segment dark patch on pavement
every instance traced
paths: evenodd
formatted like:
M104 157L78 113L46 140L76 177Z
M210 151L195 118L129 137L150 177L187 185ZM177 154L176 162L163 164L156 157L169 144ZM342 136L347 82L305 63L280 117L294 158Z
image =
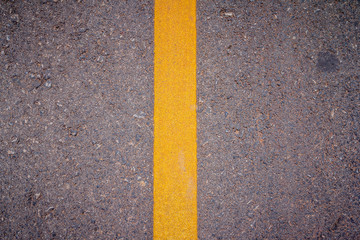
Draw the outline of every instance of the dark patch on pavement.
M339 61L335 55L330 53L331 52L320 52L318 55L318 60L317 65L316 65L319 70L326 72L333 72L337 70L338 70Z

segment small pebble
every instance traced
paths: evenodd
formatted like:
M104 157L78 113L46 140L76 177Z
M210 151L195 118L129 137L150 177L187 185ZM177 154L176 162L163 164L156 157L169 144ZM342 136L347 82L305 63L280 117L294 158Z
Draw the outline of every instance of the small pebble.
M101 62L100 63L104 61L104 57L102 56L98 56L97 58L97 62Z
M41 194L42 193L37 193L36 192L35 197L36 200L40 198Z
M87 31L89 29L87 28L80 28L79 31L81 33L83 33Z
M76 130L72 130L71 128L70 133L72 136L76 136L78 132Z
M54 207L50 207L45 211L48 212L54 210Z
M14 14L10 17L12 22L14 22L18 23L19 21L19 15L18 14Z
M45 86L49 88L51 88L52 85L51 80L50 82L49 80L45 82Z
M147 115L143 112L138 113L140 114L134 114L133 117L142 119Z
M16 153L12 150L9 150L7 151L8 155L12 155Z
M331 112L330 117L331 119L334 118L335 110L336 109L332 109Z
M234 17L234 13L232 12L226 12L223 14L227 17Z

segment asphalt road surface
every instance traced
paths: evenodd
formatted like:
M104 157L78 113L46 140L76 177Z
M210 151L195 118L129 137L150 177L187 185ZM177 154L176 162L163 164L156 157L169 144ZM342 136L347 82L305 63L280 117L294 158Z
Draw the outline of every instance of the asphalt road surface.
M360 239L360 158L359 129L360 125L359 34L360 2L355 1L219 1L197 0L197 215L198 239ZM109 1L74 1L70 0L8 1L0 0L0 239L153 239L153 166L154 64L154 2L145 0Z

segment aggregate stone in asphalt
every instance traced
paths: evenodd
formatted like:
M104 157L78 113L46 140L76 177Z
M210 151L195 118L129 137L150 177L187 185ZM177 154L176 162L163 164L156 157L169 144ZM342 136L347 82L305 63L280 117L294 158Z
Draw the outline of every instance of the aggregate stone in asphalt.
M357 239L360 234L359 117L360 92L359 71L359 29L360 5L358 1L214 1L198 0L197 5L198 205L198 239ZM0 239L152 239L153 177L153 28L153 1L45 1L0 1Z

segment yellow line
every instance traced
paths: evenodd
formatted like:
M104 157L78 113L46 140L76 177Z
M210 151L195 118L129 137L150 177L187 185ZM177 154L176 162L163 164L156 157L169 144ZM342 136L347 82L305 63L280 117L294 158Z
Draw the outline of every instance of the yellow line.
M154 110L154 239L197 239L197 196L196 115L196 0L155 0L155 24L154 91L155 99Z

